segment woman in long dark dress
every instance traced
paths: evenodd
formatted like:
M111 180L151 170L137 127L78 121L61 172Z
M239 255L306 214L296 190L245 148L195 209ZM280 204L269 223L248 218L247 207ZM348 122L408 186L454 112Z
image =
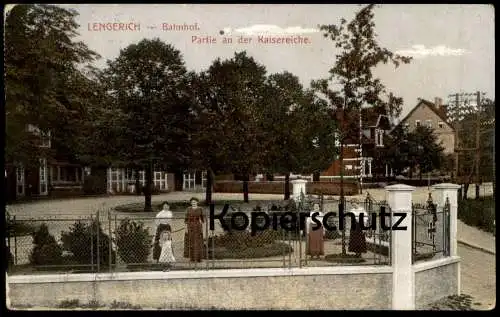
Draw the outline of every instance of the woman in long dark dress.
M204 222L203 209L200 207L198 207L198 198L191 198L191 207L187 208L185 219L186 229L184 244L184 258L190 258L190 262L201 262L202 258L203 248L203 232L202 225Z
M361 254L367 252L366 238L359 221L359 214L364 213L364 209L356 205L349 211L356 215L355 220L355 226L350 228L350 233L349 240L348 251L355 253L357 257L361 257ZM367 216L365 213L364 218L365 222Z
M320 211L319 204L314 204L314 209L310 213L310 217L307 218L307 230L308 234L307 247L307 255L310 255L312 259L315 257L319 258L324 255L324 230L322 226L313 231L313 228L316 228L316 224L312 220L312 216L314 213L318 213L318 215L315 219L319 220L322 224L323 220L323 213Z

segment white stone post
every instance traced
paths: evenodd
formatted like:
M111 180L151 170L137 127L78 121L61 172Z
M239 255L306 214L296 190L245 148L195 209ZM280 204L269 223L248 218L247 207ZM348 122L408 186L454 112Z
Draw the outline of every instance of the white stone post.
M301 179L296 179L291 181L293 187L292 188L292 198L296 201L298 201L300 198L302 192L305 196L306 194L306 186L307 180Z
M434 202L437 203L437 207L440 208L444 207L447 197L450 204L450 231L449 235L450 239L450 256L457 256L457 223L458 201L458 189L460 189L460 185L448 183L443 183L441 184L437 184L432 187L435 199Z
M398 310L411 310L415 309L415 296L414 274L412 268L412 196L412 192L416 189L414 187L402 184L398 184L385 187L388 194L388 201L393 217L392 223L399 221L401 216L395 216L394 213L398 213L406 215L399 224L398 227L402 227L406 230L393 230L391 233L391 253L393 272L392 303L392 308Z

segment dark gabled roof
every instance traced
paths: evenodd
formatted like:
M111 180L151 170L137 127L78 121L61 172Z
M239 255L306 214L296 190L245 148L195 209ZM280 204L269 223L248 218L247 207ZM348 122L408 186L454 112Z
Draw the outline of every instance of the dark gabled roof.
M423 104L427 106L445 123L452 129L454 130L453 126L449 123L447 119L445 114L439 109L437 108L435 104L431 102L421 98L419 98L419 101L415 107L391 130L393 130L407 120L421 104Z
M362 124L363 128L377 127L382 126L387 126L388 130L390 127L390 120L386 113L385 109L371 107L361 108ZM340 120L340 109L338 109L333 111L332 115L336 120ZM358 114L346 113L349 111L346 111L345 119L349 118L347 117L359 118Z

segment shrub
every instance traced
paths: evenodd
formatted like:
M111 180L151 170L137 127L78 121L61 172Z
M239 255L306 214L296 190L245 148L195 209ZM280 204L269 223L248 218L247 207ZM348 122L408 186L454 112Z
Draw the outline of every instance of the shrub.
M91 175L85 177L83 185L83 190L85 194L105 194L107 190L106 181L106 180L101 177L95 175Z
M115 233L116 235L116 239L117 251L121 259L126 263L143 263L147 261L151 248L151 241L152 237L149 233L149 229L145 228L143 222L137 223L129 219L125 219L121 221L120 225Z
M110 264L110 260L109 256L111 245L110 246L109 236L104 233L98 220L94 219L91 224L86 224L78 221L70 227L69 232L61 232L61 239L63 243L63 248L73 254L76 261L81 264L86 264L97 263L97 256L99 252L99 264L105 267ZM115 263L116 255L115 251L111 249L111 259L112 263ZM99 238L99 247L97 247L97 242Z
M495 232L494 219L495 221L495 204L494 197L490 196L491 197L482 197L477 200L463 200L459 201L458 208L458 218L468 225L477 227L484 230L488 232Z
M44 223L33 234L33 241L34 247L31 253L30 258L30 263L34 265L51 265L60 264L62 259L62 248L58 244L53 236L49 233L48 228Z

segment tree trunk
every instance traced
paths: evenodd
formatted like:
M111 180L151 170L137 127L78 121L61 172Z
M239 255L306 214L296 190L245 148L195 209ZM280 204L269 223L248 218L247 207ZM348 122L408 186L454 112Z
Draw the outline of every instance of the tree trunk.
M320 180L320 172L317 172L313 173L313 182L319 182Z
M145 173L145 186L144 190L145 202L144 211L147 212L152 212L152 197L153 177L153 167L151 163L147 166Z
M244 202L247 203L249 202L249 185L248 183L249 179L249 175L247 174L245 174L243 178L243 188Z
M290 198L290 174L288 171L285 175L284 190L284 200L289 200Z
M475 184L475 198L477 201L480 197L480 184Z
M182 171L176 170L174 173L174 191L182 191L183 189L183 176L184 176Z
M206 196L205 201L208 206L212 201L213 186L214 174L212 169L210 167L207 171L206 191Z
M135 189L136 195L142 195L142 191L141 187L139 174L140 170L139 169L135 169Z

